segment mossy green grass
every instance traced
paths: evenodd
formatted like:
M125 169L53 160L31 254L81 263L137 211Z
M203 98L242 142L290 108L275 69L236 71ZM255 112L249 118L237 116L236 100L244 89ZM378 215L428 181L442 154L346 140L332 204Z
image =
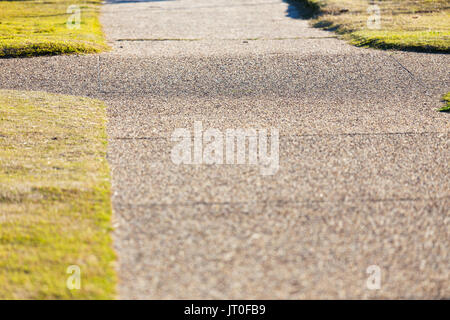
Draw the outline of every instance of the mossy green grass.
M450 112L450 92L449 92L443 96L443 100L446 105L443 107L439 109L439 111L444 112Z
M380 1L358 0L297 0L297 2L302 3L313 9L313 25L327 30L334 31L354 45L362 47L372 47L382 49L390 49L408 51L444 53L450 53L450 6L447 0L400 0ZM368 11L373 2L380 9L379 22L379 28L368 24L369 17L374 15L374 11Z
M97 53L108 49L99 20L100 0L36 0L0 1L0 57L16 57L63 54L74 54ZM79 25L75 17L79 13Z

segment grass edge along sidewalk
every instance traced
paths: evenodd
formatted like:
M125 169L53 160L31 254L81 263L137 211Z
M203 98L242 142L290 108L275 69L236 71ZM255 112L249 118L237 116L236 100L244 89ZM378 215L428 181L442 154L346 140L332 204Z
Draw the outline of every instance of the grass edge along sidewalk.
M355 46L421 52L450 53L450 7L445 0L416 1L410 0L373 1L364 0L291 0L292 4L296 3L310 8L313 26L335 32ZM370 14L367 10L372 2L380 8L380 29L369 29L366 24Z
M0 57L17 57L64 54L80 54L101 52L109 49L104 36L99 19L101 0L22 0L18 1L8 0L0 0Z
M0 90L0 299L115 299L116 277L114 264L116 258L112 247L111 230L110 174L106 158L107 141L106 134L106 109L102 102L88 98L24 91Z
M446 105L446 106L443 107L439 109L439 111L444 112L450 112L450 92L449 92L443 96L443 100Z

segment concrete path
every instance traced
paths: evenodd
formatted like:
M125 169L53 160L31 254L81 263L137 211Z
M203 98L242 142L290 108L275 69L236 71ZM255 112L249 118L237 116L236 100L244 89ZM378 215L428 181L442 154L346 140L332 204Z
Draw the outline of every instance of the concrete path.
M450 206L449 143L450 115L436 112L441 95L449 89L449 55L387 52L355 48L335 38L334 34L309 27L292 5L278 0L176 0L172 1L110 2L103 7L103 25L115 51L97 56L0 60L0 87L30 89L93 96L106 100L109 105L109 157L113 180L113 204L116 218L115 247L119 255L120 297L133 299L202 298L252 299L347 298L450 298L449 211ZM279 170L272 176L262 176L255 165L176 165L171 161L172 133L179 127L193 131L194 121L202 121L203 129L279 128ZM381 285L379 290L369 290L367 268L373 265L380 267Z

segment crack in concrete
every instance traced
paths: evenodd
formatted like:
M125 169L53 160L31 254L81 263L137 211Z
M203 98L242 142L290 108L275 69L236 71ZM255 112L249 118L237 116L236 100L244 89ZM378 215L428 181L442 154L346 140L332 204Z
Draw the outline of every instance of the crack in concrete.
M441 132L390 132L368 133L350 133L328 134L303 134L283 135L279 135L279 138L284 138L305 137L324 137L347 136L382 136L409 135L413 136L418 135L433 135L450 134L450 132ZM171 137L163 137L159 136L151 137L147 137L110 137L110 139L115 140L167 140Z
M197 201L193 202L165 203L144 203L138 204L131 202L116 201L120 204L135 207L143 207L147 208L160 207L175 207L179 206L192 207L204 205L206 206L223 205L236 205L275 204L281 206L288 204L312 204L319 203L317 204L327 203L331 204L338 203L367 203L390 202L406 202L429 201L440 201L449 200L450 196L443 196L445 197L427 198L383 198L378 199L376 198L358 198L338 200L306 200L302 201L298 200L277 200L233 202L232 201L216 202Z
M226 5L219 5L203 6L181 7L165 8L160 6L158 7L154 6L150 6L143 9L152 10L150 11L155 12L162 11L160 12L173 11L181 11L188 10L192 11L200 9L209 9L226 8L249 7L259 6L264 5L280 5L280 2L276 1L278 2L273 2L251 3L244 4ZM106 5L111 5L115 3L113 3L106 3ZM129 10L127 10L121 10L121 12L125 12ZM130 10L128 11L132 11L134 10Z
M112 40L118 42L148 42L169 41L185 41L189 42L194 41L269 41L292 40L305 40L328 39L338 39L338 36L312 36L310 37L291 37L269 38L215 38L211 39L199 38L128 38L118 39Z
M407 68L391 54L388 54L388 58L389 57L394 60L397 64L409 74L411 78L424 88L426 89L430 89L422 80L417 77Z

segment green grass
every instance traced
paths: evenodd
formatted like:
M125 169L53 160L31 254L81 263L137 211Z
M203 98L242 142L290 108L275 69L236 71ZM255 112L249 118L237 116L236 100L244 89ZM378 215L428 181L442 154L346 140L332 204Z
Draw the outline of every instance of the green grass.
M439 109L439 111L444 112L450 112L450 92L449 92L443 96L443 100L446 104L447 105Z
M110 179L106 156L107 142L105 128L106 109L100 101L85 98L34 92L0 90L0 299L110 299L115 297L116 276L114 270L115 254L112 249L111 228ZM68 275L65 270L71 265L78 265L81 269L81 290L69 290L66 286Z
M100 0L28 0L0 1L0 57L16 57L46 55L95 53L108 49L99 21L99 12ZM66 24L71 14L66 12L70 5L78 5L81 10L80 29L69 29Z
M354 45L364 47L373 47L381 49L392 49L409 51L450 53L450 6L447 0L404 0L374 1L381 9L381 29L368 29L367 22L369 15L367 9L371 2L367 0L296 0L315 10L313 25L327 30L334 31Z

